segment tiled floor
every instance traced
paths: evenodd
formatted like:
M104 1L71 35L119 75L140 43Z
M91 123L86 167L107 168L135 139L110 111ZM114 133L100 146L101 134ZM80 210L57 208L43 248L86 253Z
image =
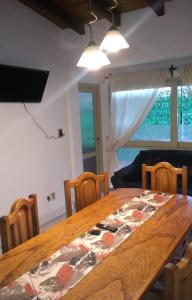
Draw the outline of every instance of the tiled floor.
M54 219L47 223L40 226L40 232L47 230L49 228L59 222L65 219L67 217L64 215L62 215Z

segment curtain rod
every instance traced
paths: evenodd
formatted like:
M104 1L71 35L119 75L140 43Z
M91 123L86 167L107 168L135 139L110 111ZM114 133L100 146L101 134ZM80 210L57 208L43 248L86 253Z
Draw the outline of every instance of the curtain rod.
M176 68L173 64L169 67L169 71L171 75L172 78L174 75L174 71L177 70L177 66ZM107 80L108 79L113 75L110 73L108 74L103 78Z

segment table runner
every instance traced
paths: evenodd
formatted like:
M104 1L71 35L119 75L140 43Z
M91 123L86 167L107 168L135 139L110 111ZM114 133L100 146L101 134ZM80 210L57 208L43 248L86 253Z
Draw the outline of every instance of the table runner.
M32 269L19 277L8 285L0 289L0 300L29 300L57 300L64 295L97 265L136 230L140 226L148 219L163 205L173 196L165 193L156 193L149 191L144 191L143 193L129 200L121 207L102 221L100 222L103 224L112 226L118 229L115 233L113 233L107 230L99 229L101 231L99 235L93 235L91 231L98 228L94 227L66 246L63 247L49 257L46 258L40 263Z

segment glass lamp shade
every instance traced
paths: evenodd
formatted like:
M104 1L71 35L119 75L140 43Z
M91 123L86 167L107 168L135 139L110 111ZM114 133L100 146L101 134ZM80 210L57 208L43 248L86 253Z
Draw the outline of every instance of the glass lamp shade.
M95 42L91 41L90 41L88 45L83 52L77 64L78 67L84 67L91 70L97 70L103 66L108 65L111 63L105 54L98 46Z
M117 27L112 26L107 33L104 38L100 46L100 49L105 50L109 52L117 52L121 49L129 48L129 46L127 42L123 36L116 28Z

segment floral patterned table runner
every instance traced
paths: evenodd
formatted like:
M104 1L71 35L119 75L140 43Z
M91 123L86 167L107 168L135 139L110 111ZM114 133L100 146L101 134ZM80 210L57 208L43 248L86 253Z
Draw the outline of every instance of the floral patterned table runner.
M0 290L0 300L48 300L55 300L64 295L84 277L88 273L126 239L141 225L149 218L163 205L173 196L162 193L153 193L145 190L142 194L129 200L120 208L101 222L104 225L111 226L118 231L114 232L96 227L91 228L90 230L64 247L63 247L29 271L24 274Z

